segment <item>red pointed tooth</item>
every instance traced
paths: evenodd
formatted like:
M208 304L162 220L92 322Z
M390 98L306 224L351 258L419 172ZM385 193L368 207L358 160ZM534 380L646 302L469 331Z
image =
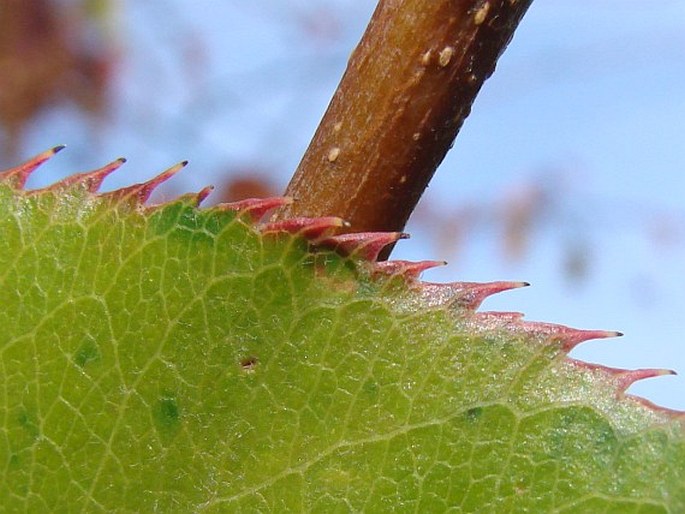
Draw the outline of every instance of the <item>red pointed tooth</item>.
M478 283L468 282L438 283L431 283L425 282L421 284L422 294L429 305L452 305L461 307L470 310L474 310L478 308L484 299L491 295L508 290L528 286L528 282L503 282Z
M314 218L298 217L265 224L261 228L262 233L282 233L282 232L301 235L313 242L330 233L331 231L344 226L350 226L343 219L336 217L320 217Z
M565 327L565 329L562 333L563 349L567 352L569 352L578 345L586 341L611 338L622 337L623 333L616 331L594 330L582 330Z
M410 280L416 280L424 270L446 265L446 261L435 261L431 260L419 261L392 260L387 261L375 262L373 266L375 272L383 273L389 275L400 275Z
M226 203L217 205L216 207L225 210L229 210L248 215L255 222L260 220L268 212L276 208L293 203L291 197L272 197L270 198L254 198L233 202Z
M200 205L211 193L214 189L214 186L209 185L211 186L207 186L198 192L196 195L197 200L196 201L196 205Z
M328 237L318 243L319 245L332 248L345 255L353 255L369 261L375 262L383 248L399 240L409 238L408 234L397 232L367 232L365 233L351 233Z
M108 197L118 201L128 199L139 205L143 204L148 200L154 189L164 182L168 180L176 174L188 164L188 161L182 161L149 180L145 182L126 187L103 194L103 197Z
M676 375L675 371L667 369L637 369L635 370L622 370L617 374L619 393L623 393L634 383L641 380L663 376Z
M18 189L23 189L29 177L38 167L66 147L63 145L58 145L33 157L19 166L0 172L0 180L8 181L12 183L12 185Z
M465 289L465 294L460 300L460 304L469 309L476 310L487 297L505 291L529 286L529 282L497 281L486 283L469 283L468 288Z
M654 368L636 369L632 370L628 369L616 368L594 363L590 363L577 359L567 358L570 363L582 369L587 369L604 373L617 383L620 392L623 393L632 384L640 380L657 377L677 374L674 370L666 369Z
M539 322L523 322L519 325L525 330L532 333L561 341L563 350L568 353L574 348L581 343L589 340L619 337L623 335L621 332L614 331L594 330L582 330L556 324Z
M68 187L79 184L83 184L86 189L93 193L97 192L105 178L113 172L118 169L127 161L122 157L113 161L98 169L88 172L71 175L53 184L49 189L54 189L64 187Z
M206 187L197 192L184 194L177 198L178 201L186 202L191 205L198 207L209 195L214 190L214 186L206 186Z
M600 364L590 363L575 359L567 358L569 363L582 369L597 371L607 375L616 385L616 397L629 399L638 403L649 409L666 415L672 417L685 418L685 412L665 408L657 405L641 397L629 394L625 392L630 386L637 381L649 378L672 375L677 375L673 370L663 369L644 369L630 370L605 366Z

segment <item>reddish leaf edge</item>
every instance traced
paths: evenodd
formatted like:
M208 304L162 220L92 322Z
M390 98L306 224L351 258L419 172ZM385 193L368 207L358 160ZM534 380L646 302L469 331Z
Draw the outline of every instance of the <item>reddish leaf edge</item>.
M410 236L400 232L366 232L331 235L337 228L350 226L345 220L332 216L311 218L299 217L268 223L259 223L268 212L294 201L288 197L254 198L215 205L212 209L235 212L252 222L254 228L263 234L291 234L306 239L314 251L318 249L332 250L343 256L349 256L369 271L370 276L401 277L416 295L423 308L457 308L470 314L470 326L479 331L505 330L517 334L525 333L549 343L558 343L566 359L574 367L602 374L612 385L617 399L631 399L656 413L685 422L685 412L662 407L644 398L627 393L627 389L636 382L646 379L677 374L671 369L622 369L582 361L568 357L568 353L578 345L587 341L623 336L619 331L577 329L558 324L524 320L524 314L518 312L476 311L486 298L497 293L528 286L527 282L506 281L433 283L420 280L421 273L431 268L446 265L445 261L412 261L400 260L378 261L379 254L385 247ZM189 162L182 161L146 181L104 193L99 191L104 180L127 161L123 156L95 170L71 175L44 188L25 190L27 180L39 167L67 146L59 145L34 156L18 166L0 172L0 181L29 196L79 187L101 199L108 199L116 203L128 203L132 208L149 210L157 209L170 202L154 205L146 204L154 190L182 170ZM209 185L198 192L182 196L198 208L214 188Z

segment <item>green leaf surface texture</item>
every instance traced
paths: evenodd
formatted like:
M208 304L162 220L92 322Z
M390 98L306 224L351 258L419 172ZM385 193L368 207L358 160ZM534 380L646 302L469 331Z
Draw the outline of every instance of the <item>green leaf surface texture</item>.
M26 191L22 183L48 152L0 177L0 512L499 512L685 513L685 439L682 414L659 409L624 392L633 380L663 374L658 370L623 371L588 365L567 358L570 347L585 339L613 334L523 321L518 314L480 312L475 309L484 295L506 288L504 284L427 284L418 280L410 263L382 265L356 251L344 257L333 238L305 230L317 220L266 228L251 219L260 202L198 208L202 194L185 196L158 206L142 205L150 190L171 172L145 184L101 195L93 192L114 166L61 181L46 190ZM371 236L356 241L361 250Z

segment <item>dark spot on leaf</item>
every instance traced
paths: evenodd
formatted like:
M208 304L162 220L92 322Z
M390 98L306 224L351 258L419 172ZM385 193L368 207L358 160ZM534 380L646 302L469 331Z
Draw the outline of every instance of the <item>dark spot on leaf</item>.
M11 454L9 458L8 463L8 468L11 469L18 469L20 466L20 459L19 455L15 454Z
M96 343L91 340L87 340L79 348L74 355L74 361L79 367L83 367L91 362L98 360L100 357L100 352L98 347Z
M160 411L164 420L169 423L177 422L179 416L178 407L175 399L171 398L165 398L160 400Z
M253 372L258 362L257 357L253 356L249 356L240 360L240 366L243 371L248 372Z
M369 395L373 395L374 396L378 394L379 387L377 382L372 379L368 379L370 380L365 381L363 385L363 391Z
M39 437L40 433L38 425L35 419L25 410L24 410L19 414L18 419L19 424L33 439L37 439Z
M176 399L176 395L172 393L163 393L155 405L153 414L157 430L162 434L167 436L172 435L179 429L181 420L181 410Z
M469 409L465 412L465 416L468 421L471 422L475 422L482 416L483 410L481 407L476 407Z

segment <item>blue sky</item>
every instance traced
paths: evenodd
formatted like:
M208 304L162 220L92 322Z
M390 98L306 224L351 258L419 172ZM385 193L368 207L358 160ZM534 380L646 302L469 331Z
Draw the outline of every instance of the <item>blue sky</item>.
M485 222L461 247L449 250L450 266L427 274L426 280L528 280L534 286L490 299L483 308L524 311L529 319L552 321L582 328L618 329L627 334L621 339L586 343L573 352L575 357L618 367L668 367L685 374L685 350L682 334L685 329L685 172L685 2L665 0L656 4L634 0L585 2L535 1L492 78L486 83L454 147L436 175L422 204L446 216L461 206L475 204L495 212L512 192L542 184L554 205L536 225L524 259L515 262L503 257L497 225ZM111 40L121 48L114 107L105 124L86 122L67 107L48 111L28 132L21 153L28 155L61 142L70 146L32 182L37 187L71 171L95 167L124 154L130 163L105 184L112 188L145 178L183 159L191 159L189 169L169 183L168 195L221 181L219 173L246 164L270 170L278 186L284 186L307 144L344 69L348 55L361 34L375 3L369 0L268 0L252 3L235 0L189 2L158 0L121 4ZM638 384L630 390L664 405L685 410L685 377L666 377ZM425 224L412 222L408 228L413 237L399 245L394 257L417 259L446 257L427 233ZM563 270L564 253L576 243L587 254L588 274L583 283L570 283Z

